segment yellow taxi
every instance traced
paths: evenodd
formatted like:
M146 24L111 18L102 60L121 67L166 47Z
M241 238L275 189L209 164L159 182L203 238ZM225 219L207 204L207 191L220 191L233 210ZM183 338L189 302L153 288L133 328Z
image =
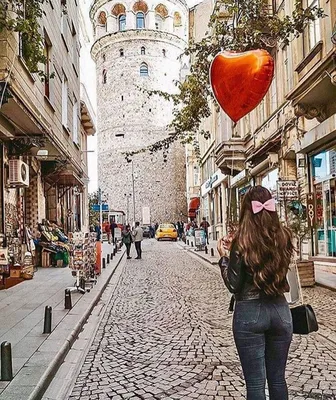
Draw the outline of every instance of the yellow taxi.
M174 225L169 223L163 223L165 224L160 224L155 234L155 237L158 241L162 239L170 239L174 241L177 241L177 238L178 234L176 229Z

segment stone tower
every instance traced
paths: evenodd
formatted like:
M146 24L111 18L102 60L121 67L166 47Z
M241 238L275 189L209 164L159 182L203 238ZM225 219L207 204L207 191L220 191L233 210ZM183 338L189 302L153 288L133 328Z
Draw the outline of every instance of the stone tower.
M98 121L98 179L100 188L107 194L110 208L124 211L131 223L134 219L142 221L143 213L150 214L151 222L175 221L185 216L187 207L185 195L185 154L183 146L177 143L170 148L165 159L160 151L152 155L147 152L141 153L132 157L132 163L127 161L124 153L141 149L170 135L167 127L172 119L172 104L158 96L149 96L140 89L159 90L172 93L177 90L174 82L180 80L182 63L179 57L186 46L187 38L188 7L184 0L147 0L118 2L106 0L96 0L91 7L90 16L94 26L95 38L91 53L96 63L97 77Z

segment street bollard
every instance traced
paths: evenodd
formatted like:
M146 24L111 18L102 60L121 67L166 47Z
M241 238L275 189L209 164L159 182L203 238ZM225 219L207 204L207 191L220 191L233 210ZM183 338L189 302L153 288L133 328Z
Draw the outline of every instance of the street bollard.
M113 252L111 252L110 257L111 260L113 260Z
M205 254L208 254L208 248L209 247L205 246Z
M13 378L12 357L11 347L11 343L4 341L1 345L1 381L11 381Z
M194 247L194 243L192 241L191 243L191 247Z
M116 245L114 248L114 255L116 255L117 251Z
M44 327L43 332L44 334L48 334L51 333L52 317L52 308L51 306L47 306L45 307L44 322Z
M104 257L102 261L103 261L102 267L103 267L104 270L106 267L106 261Z
M70 289L65 289L65 309L67 309L71 310L72 308L72 304L71 293Z
M214 257L214 249L212 248L210 249L211 257Z
M111 263L110 262L110 256L111 255L107 254L107 264Z
M80 280L80 289L81 287L84 291L85 289L85 281L84 277L81 277Z
M187 240L187 244L189 247L189 240Z

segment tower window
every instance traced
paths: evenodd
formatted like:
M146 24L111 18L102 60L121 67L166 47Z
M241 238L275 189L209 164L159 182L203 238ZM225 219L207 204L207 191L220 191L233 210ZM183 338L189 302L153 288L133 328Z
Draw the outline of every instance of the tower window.
M122 49L119 50L120 56L120 57L124 56L124 50Z
M122 94L121 96L121 101L125 100L124 99L124 96Z
M166 50L164 49L162 49L162 53L165 58L166 56Z
M126 29L126 16L124 14L119 16L119 31L125 31Z
M148 65L146 63L142 63L140 67L140 76L148 76Z
M102 61L105 62L106 60L106 56L104 53L102 56Z
M145 47L143 45L141 48L141 55L145 55L146 51Z
M155 29L158 30L162 30L164 21L162 17L160 15L156 14L155 17Z
M107 83L107 70L104 69L102 73L102 83L105 84Z
M136 15L136 29L144 29L145 27L145 17L143 12L138 12Z

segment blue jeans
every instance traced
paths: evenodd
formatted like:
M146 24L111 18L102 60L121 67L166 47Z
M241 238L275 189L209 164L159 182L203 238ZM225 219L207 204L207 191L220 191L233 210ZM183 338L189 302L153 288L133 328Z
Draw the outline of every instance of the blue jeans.
M288 400L288 392L285 377L285 370L293 331L291 314L286 299L282 296L279 297L271 299L264 299L241 301L237 301L235 308L233 322L233 331L235 341L242 367L247 389L247 400L266 400L265 385L267 378L270 400Z

